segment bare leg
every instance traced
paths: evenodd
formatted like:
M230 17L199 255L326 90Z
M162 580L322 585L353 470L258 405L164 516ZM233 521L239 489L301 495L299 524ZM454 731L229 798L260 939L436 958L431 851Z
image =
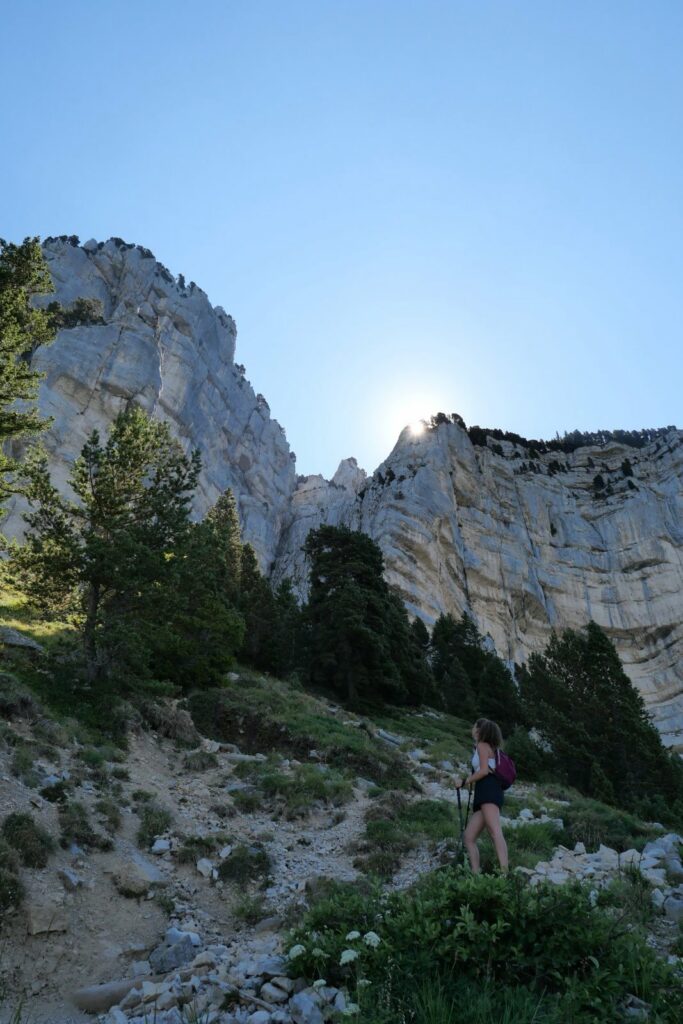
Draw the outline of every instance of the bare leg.
M481 809L485 825L492 839L501 869L506 874L508 870L508 854L507 845L502 830L500 822L500 810L496 804L487 803L482 805Z
M464 843L467 850L471 867L474 874L480 872L480 858L476 840L485 827L485 821L481 810L472 814L464 833Z

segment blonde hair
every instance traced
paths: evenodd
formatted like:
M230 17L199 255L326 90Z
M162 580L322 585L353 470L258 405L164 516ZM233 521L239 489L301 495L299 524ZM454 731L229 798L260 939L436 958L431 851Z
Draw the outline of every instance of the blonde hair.
M475 723L479 742L484 742L489 744L494 751L502 747L503 739L501 730L497 723L485 718L480 718Z

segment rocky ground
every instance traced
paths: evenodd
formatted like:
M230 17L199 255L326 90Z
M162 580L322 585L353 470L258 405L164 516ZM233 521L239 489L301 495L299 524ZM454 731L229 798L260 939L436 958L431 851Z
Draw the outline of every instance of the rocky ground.
M349 1010L345 993L322 986L313 989L287 978L286 926L322 877L351 880L359 874L354 864L373 793L369 780L355 778L350 799L338 807L317 803L303 816L290 821L277 801L241 810L238 794L250 791L245 768L266 762L266 754L246 754L234 744L202 739L195 762L172 740L143 730L132 735L125 760L85 771L78 743L60 752L59 764L37 757L30 778L19 778L11 764L12 749L0 750L0 804L3 818L14 811L31 813L58 842L60 837L59 805L39 794L63 780L71 787L70 798L83 804L104 837L99 803L107 790L117 795L122 821L112 833L112 849L93 849L73 841L57 848L45 868L21 871L28 899L5 923L0 934L0 973L12 998L0 1008L0 1016L22 999L25 1019L34 1024L81 1024L97 1015L108 1024L196 1021L206 1024L317 1024ZM559 884L573 876L591 881L597 890L630 866L655 885L652 897L660 913L651 941L666 950L683 915L683 877L677 837L663 835L639 853L635 850L619 855L605 847L590 855L579 843L573 851L559 846L551 861L523 869L533 882L543 877ZM455 799L453 780L463 767L445 760L432 765L423 749L403 753L417 784L411 799ZM443 860L443 844L423 843L408 852L390 884L403 888ZM137 833L147 805L169 809L173 818L141 845ZM247 868L246 877L232 871L238 854L247 861L266 856L270 863L267 882ZM561 802L545 810L524 808L506 826L551 820ZM275 757L281 773L294 773L300 761ZM399 738L380 729L376 741L398 747ZM314 749L307 762L324 774L328 769ZM31 725L14 721L13 730L30 740ZM532 800L535 788L518 784L515 795ZM187 837L207 841L188 849Z

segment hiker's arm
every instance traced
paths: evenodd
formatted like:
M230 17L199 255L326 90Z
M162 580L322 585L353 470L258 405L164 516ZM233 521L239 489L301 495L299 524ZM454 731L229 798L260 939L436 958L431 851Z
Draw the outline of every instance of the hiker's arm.
M490 771L487 759L491 756L489 744L479 743L477 749L481 768L475 772L472 772L465 781L467 785L471 785L482 779L487 777Z

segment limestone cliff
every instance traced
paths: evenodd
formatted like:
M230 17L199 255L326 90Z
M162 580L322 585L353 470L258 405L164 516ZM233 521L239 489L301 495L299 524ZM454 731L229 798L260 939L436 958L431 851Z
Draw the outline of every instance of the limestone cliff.
M307 530L322 521L340 522L368 533L380 544L386 558L388 579L399 588L410 610L430 623L442 612L470 611L482 632L490 634L501 657L518 664L544 645L552 628L580 627L592 618L611 635L630 675L641 690L666 741L683 747L683 432L672 430L639 450L617 443L538 455L519 445L506 442L475 446L463 427L448 421L417 436L405 429L389 457L368 480L341 468L329 484L311 476L300 482L293 496L291 523L281 542L276 572L302 578L300 543Z
M200 447L203 463L195 510L200 516L228 486L236 493L245 530L265 567L271 563L296 482L294 460L282 428L271 416L264 397L256 394L244 376L244 368L234 363L236 332L234 321L219 307L212 308L205 293L193 283L186 287L182 278L175 279L146 249L116 239L79 246L66 239L49 239L43 247L57 292L44 301L56 300L69 309L79 297L100 302L101 320L61 330L53 344L34 353L33 366L46 374L38 395L41 412L54 420L44 437L55 479L64 485L70 466L90 432L96 427L104 436L113 417L130 401L170 423L186 449ZM22 527L18 508L4 525L5 533L14 534Z
M317 475L296 479L294 460L281 427L271 419L266 401L254 392L235 361L235 323L196 286L174 278L147 250L115 240L81 246L56 238L44 246L59 301L66 308L82 297L100 301L101 317L61 331L52 346L35 352L33 364L46 374L40 393L40 409L55 420L45 437L56 479L62 483L87 434L96 426L103 434L117 411L132 401L170 422L184 446L201 448L203 466L196 512L200 515L228 485L238 497L245 536L254 544L264 569L304 585L305 573L301 548L309 529L323 522L347 524L367 532L383 547L389 580L399 588L411 610L431 623L440 612L469 610L504 658L518 663L544 644L552 627L580 626L593 617L614 640L630 674L643 693L667 742L683 745L683 433L672 429L640 449L610 442L565 453L536 454L520 442L485 440L475 446L465 428L450 420L417 436L405 429L389 457L369 479L353 458L343 461L331 482ZM20 509L15 508L5 528L10 534L21 528Z

